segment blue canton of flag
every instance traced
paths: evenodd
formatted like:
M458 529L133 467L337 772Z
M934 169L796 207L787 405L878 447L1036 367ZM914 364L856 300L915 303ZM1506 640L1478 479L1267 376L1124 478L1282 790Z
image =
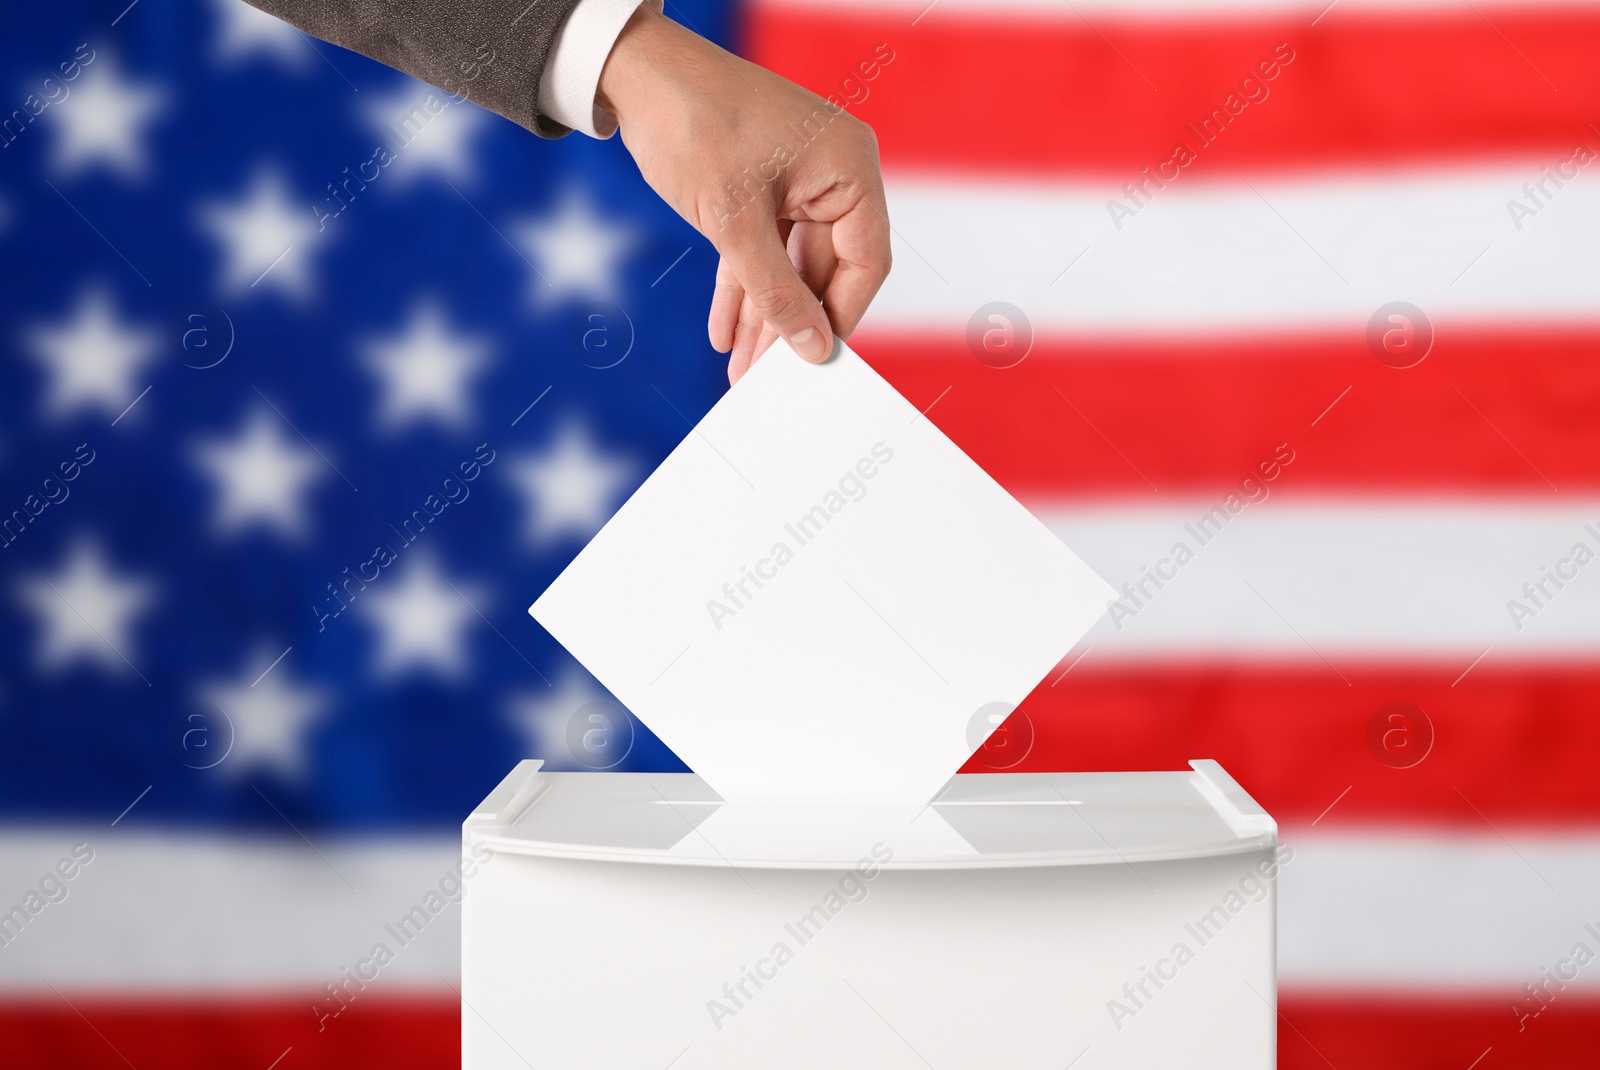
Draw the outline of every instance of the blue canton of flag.
M216 831L436 833L451 828L520 757L541 756L556 768L681 769L524 611L725 387L723 361L709 348L702 323L716 263L710 245L652 195L618 141L542 141L471 102L470 78L441 90L310 38L236 0L134 6L78 4L18 15L3 46L8 83L0 163L0 253L7 266L3 346L9 387L0 396L0 590L7 640L0 650L0 812L13 819L107 823L138 796L126 821ZM721 6L689 5L683 15L714 36L728 29Z

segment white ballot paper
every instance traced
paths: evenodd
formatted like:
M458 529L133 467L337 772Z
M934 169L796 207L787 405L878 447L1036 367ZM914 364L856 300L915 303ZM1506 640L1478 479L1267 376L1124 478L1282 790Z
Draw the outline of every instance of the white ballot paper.
M929 801L993 727L985 707L1018 703L1092 625L1115 596L1111 588L841 341L823 366L806 364L780 340L712 409L531 607L530 613L728 803L919 804Z

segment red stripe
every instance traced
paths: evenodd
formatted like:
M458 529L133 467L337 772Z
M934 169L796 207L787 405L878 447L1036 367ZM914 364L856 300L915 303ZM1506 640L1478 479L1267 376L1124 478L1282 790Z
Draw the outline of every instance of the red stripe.
M1557 995L1544 1012L1520 1025L1511 1008L1513 998L1523 994L1510 984L1506 991L1447 998L1412 992L1395 995L1304 993L1290 991L1280 994L1279 1068L1286 1070L1408 1070L1543 1070L1597 1066L1596 1038L1600 1038L1600 997L1570 991Z
M343 1070L354 1067L459 1067L461 1058L460 1007L454 996L399 999L373 996L358 1000L321 1032L311 1009L314 993L231 999L155 999L91 997L69 993L64 998L48 992L34 999L0 1001L0 1066L127 1069L210 1070L223 1066L265 1069L281 1058L274 1070Z
M1435 825L1491 834L1490 826L1576 827L1600 824L1600 779L1593 776L1593 757L1600 749L1600 666L1578 662L1496 667L1486 660L1454 686L1471 655L1447 664L1337 664L1342 677L1318 660L1295 665L1227 664L1097 667L1093 650L1064 676L1052 675L1021 705L1034 737L1028 756L1011 771L1183 769L1191 758L1217 759L1280 823L1306 825L1325 813L1317 827ZM1433 731L1433 745L1418 765L1398 769L1380 758L1385 739L1368 740L1374 712L1392 702L1406 702L1422 710ZM989 772L998 760L981 749L964 771ZM1403 753L1404 725L1385 721L1403 732L1389 739L1391 762Z
M1401 371L1378 363L1359 334L1208 341L1038 341L1020 365L998 371L974 360L960 337L859 334L851 343L919 409L937 402L927 416L1008 489L1025 500L1065 496L1128 496L1152 500L1148 479L1162 492L1213 492L1235 484L1284 442L1297 457L1276 482L1273 492L1493 492L1554 498L1551 482L1565 495L1600 487L1600 335L1596 331L1508 329L1441 334L1423 363ZM1331 411L1310 425L1350 386Z
M907 9L808 8L757 4L747 16L747 55L826 96L866 98L851 110L877 128L888 167L984 173L1085 173L1125 180L1172 157L1176 143L1203 144L1187 124L1199 125L1282 42L1295 56L1266 86L1270 96L1251 105L1180 174L1275 167L1317 167L1521 154L1553 164L1570 156L1577 139L1600 147L1600 133L1585 125L1600 118L1600 13L1590 8L1488 8L1491 22L1468 5L1424 14L1334 10L1313 27L1304 11L1234 19L1095 14L1092 27L1066 10L1054 18L932 10L913 27ZM871 81L846 83L882 44L894 52Z
M321 1035L305 1032L301 1003L263 999L182 1003L74 999L75 1012L58 999L0 1002L0 1064L9 1067L55 1067L125 1069L128 1065L176 1070L212 1070L220 1065L265 1068L290 1048L277 1070L346 1070L351 1067L447 1068L460 1066L459 1009L453 995L445 998L374 1002ZM1569 992L1561 994L1520 1032L1509 1006L1514 992L1445 999L1289 992L1280 995L1279 1066L1284 1070L1324 1070L1328 1066L1366 1070L1414 1070L1420 1066L1464 1070L1490 1046L1494 1052L1479 1065L1486 1070L1541 1070L1594 1065L1594 1040L1600 1033L1600 999Z

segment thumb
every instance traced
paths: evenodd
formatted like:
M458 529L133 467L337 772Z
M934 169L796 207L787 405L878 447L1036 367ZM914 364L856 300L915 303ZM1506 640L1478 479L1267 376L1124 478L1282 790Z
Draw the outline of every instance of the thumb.
M805 360L816 364L826 360L832 350L832 328L820 302L802 280L791 262L773 219L753 220L737 226L719 250L743 288L755 312Z

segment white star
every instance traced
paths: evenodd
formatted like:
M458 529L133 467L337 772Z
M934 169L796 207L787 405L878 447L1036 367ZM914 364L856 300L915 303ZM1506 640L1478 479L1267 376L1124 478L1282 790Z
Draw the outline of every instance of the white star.
M377 629L379 645L374 668L379 677L390 678L404 674L408 669L430 667L447 678L461 675L467 666L466 627L479 618L476 606L482 606L483 593L476 587L450 583L431 554L422 549L400 564L400 576L383 573L380 582L361 592L355 608Z
M507 703L507 718L523 738L526 756L543 760L547 770L575 770L607 768L621 761L632 741L632 724L621 724L628 716L619 704L584 671L568 667L556 687L537 687L511 694ZM581 755L574 753L574 746L585 747L590 748Z
M586 195L574 188L564 196L559 207L548 217L521 222L514 229L517 241L535 262L537 272L530 281L536 307L554 303L569 295L613 302L619 290L618 275L621 259L635 246L637 238L631 229L611 223L594 211Z
M404 84L394 95L369 102L364 110L368 123L389 149L393 159L383 170L401 186L429 170L461 185L474 181L472 143L477 133L487 126L488 116L479 106L443 90L436 89L413 79Z
M166 93L147 84L123 79L112 56L102 53L87 66L64 100L50 106L43 116L55 130L51 167L62 174L73 175L99 163L129 178L142 178L148 166L143 144L146 125L165 109Z
M310 203L291 202L281 173L268 167L255 173L248 192L240 201L227 205L212 203L200 208L200 223L221 246L225 262L223 287L230 291L240 293L271 286L296 299L309 296L312 289L308 258L319 235Z
M246 663L244 672L232 680L207 680L198 687L199 698L223 712L232 735L207 725L205 746L228 746L231 738L231 749L215 754L196 749L193 755L218 762L215 767L235 777L257 767L274 767L287 777L301 779L306 772L305 733L321 717L327 705L327 695L319 689L295 685L287 660L273 662L286 652L259 643Z
M413 421L430 417L449 428L470 426L473 414L469 388L473 377L488 364L488 345L479 339L451 332L437 300L424 299L414 307L406 324L398 334L387 339L370 339L362 346L364 363L378 376L382 390L377 421L380 427L390 431Z
M287 66L297 69L303 68L311 58L311 48L293 26L241 0L215 0L213 6L217 15L214 58L231 66L238 66L252 55L263 54L275 58Z
M126 674L130 668L143 679L135 661L139 653L133 641L133 620L155 602L155 585L140 577L121 577L111 571L98 541L84 538L73 543L61 568L53 575L36 575L23 579L19 586L20 599L37 615L42 634L35 664L43 671L54 671L82 659L113 671Z
M564 535L587 539L602 527L615 510L619 495L634 484L635 465L617 456L599 453L590 435L578 424L569 423L559 433L555 443L541 455L527 454L513 458L508 468L515 486L523 493L527 508L524 525L525 538L533 545L544 545Z
M219 532L226 535L257 525L274 529L287 538L301 538L308 530L304 496L311 485L326 475L325 463L313 448L302 444L287 428L282 418L264 407L254 408L232 442L212 438L198 443L194 452L197 466L216 481L219 496L213 521Z
M45 413L55 418L86 408L98 409L116 418L136 399L148 383L140 386L137 375L158 356L159 333L118 320L109 292L101 288L88 288L80 295L75 309L67 319L54 326L34 327L25 339L34 356L52 376L44 403Z

